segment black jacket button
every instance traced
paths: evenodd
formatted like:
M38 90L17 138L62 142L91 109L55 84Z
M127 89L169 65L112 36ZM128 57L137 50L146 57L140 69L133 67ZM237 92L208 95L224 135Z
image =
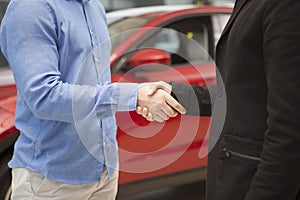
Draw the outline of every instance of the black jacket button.
M223 154L224 152L225 157L229 158L231 155L227 148L225 147L223 148L222 149Z

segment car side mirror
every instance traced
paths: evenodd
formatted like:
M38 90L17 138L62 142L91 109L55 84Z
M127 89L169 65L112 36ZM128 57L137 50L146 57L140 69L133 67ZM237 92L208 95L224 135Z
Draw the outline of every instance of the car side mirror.
M143 49L139 50L133 54L129 60L129 63L131 67L137 67L143 65L149 64L153 64L170 65L171 63L171 56L166 52L162 50L154 48L146 48L148 49Z

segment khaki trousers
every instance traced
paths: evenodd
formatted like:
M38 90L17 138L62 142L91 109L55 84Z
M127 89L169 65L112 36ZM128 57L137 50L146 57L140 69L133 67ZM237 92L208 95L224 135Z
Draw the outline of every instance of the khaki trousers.
M16 168L12 170L12 195L11 200L113 200L116 198L118 182L118 174L117 169L109 182L108 177L107 170L105 169L101 177L100 182L91 184L83 185L71 185L57 182L50 180L46 178L42 175L38 173L32 172L27 169L23 168Z

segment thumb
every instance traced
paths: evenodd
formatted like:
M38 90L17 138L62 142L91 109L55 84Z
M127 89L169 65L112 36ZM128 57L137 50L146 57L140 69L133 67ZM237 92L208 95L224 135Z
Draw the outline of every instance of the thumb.
M147 94L149 95L147 96L151 96L154 95L157 90L160 89L164 90L165 91L170 94L172 89L172 86L169 84L163 81L158 81L160 82L156 82L150 85L149 90Z
M148 96L151 96L155 94L158 89L163 89L163 86L156 84L151 84L147 93Z
M186 114L187 110L177 101L172 97L170 95L166 97L166 103L169 105L175 110L181 114Z

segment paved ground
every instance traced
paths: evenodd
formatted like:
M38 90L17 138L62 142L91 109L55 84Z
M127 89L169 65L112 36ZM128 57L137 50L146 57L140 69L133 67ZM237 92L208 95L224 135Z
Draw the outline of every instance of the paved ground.
M199 182L191 184L190 184L178 187L167 188L139 195L131 198L121 199L119 200L184 200L182 199L189 200L205 200L205 183L203 182Z

